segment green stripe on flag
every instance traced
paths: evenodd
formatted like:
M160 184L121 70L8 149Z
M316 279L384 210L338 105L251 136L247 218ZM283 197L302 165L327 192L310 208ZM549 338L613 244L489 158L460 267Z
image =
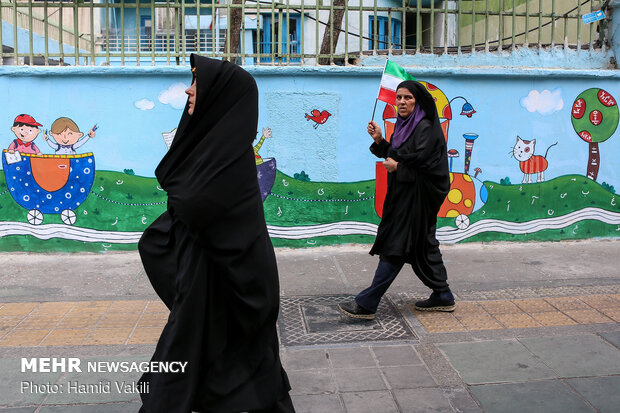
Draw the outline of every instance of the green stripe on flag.
M403 80L416 80L416 78L408 73L399 65L395 63L388 60L385 67L384 73L397 77Z

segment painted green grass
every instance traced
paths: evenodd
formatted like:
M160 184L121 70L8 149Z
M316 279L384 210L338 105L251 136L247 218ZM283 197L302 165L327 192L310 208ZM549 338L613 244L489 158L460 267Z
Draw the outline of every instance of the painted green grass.
M614 212L620 212L620 196L612 193L597 182L580 175L566 175L541 183L505 185L490 181L485 182L489 196L486 204L469 216L470 224L485 219L496 219L513 222L523 222L560 216L588 207L595 207ZM479 234L469 238L463 242L472 242L505 240L512 241L549 241L606 237L618 237L617 226L593 220L585 220L563 229L539 231L531 234L517 235L493 232ZM448 226L455 227L454 218L439 218L438 227Z
M265 216L268 224L276 226L304 226L346 221L364 222L378 224L379 220L374 207L375 180L346 183L300 181L277 171L275 183L264 204ZM610 192L598 183L580 175L566 175L541 183L505 185L490 181L485 182L488 192L488 202L469 216L470 223L485 219L496 219L513 222L524 222L543 218L556 217L591 206L620 213L620 196ZM136 176L114 171L97 171L91 193L87 199L75 212L77 216L76 225L97 230L141 232L166 209L166 193L158 188L157 179ZM608 237L618 237L617 226L590 220L585 220L564 229L540 231L532 234L516 235L489 232L469 238L464 242L489 241L538 241ZM58 239L40 240L30 236L8 236L0 238L0 251L82 251L135 250L137 244L113 244L91 243ZM349 243L372 243L375 237L364 235L320 237L300 240L272 239L276 247L303 247ZM8 193L3 173L0 169L0 221L26 222L27 211L18 205ZM454 218L438 218L438 227L455 227ZM60 215L46 214L44 224L61 223Z
M294 226L322 224L343 221L349 221L366 222L378 224L379 220L374 207L374 200L375 180L347 183L319 182L309 182L297 180L277 170L274 186L264 203L265 217L268 224L280 226Z

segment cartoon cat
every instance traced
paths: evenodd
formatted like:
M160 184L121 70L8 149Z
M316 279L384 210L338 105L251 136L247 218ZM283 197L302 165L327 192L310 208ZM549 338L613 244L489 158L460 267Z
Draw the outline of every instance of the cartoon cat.
M544 182L544 171L548 168L548 163L546 157L550 148L553 146L557 145L557 142L548 147L544 156L534 155L536 140L526 141L517 136L517 141L513 148L512 154L519 162L521 171L525 174L521 183L531 183L533 174L537 173L537 178L536 182Z

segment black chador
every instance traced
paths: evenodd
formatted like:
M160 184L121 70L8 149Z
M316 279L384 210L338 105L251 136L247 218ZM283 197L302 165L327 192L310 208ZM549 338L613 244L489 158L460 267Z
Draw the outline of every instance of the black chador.
M290 386L280 361L276 324L279 307L279 285L275 255L266 228L252 145L257 130L258 112L258 93L256 83L250 74L232 63L192 55L191 60L196 86L196 100L192 116L188 113L189 103L185 108L171 147L156 169L156 177L168 196L167 210L144 232L139 244L139 251L147 274L156 292L171 311L152 358L153 361L188 361L186 373L146 373L140 381L149 383L149 394L141 394L144 413L235 412L249 411L294 412L288 393Z

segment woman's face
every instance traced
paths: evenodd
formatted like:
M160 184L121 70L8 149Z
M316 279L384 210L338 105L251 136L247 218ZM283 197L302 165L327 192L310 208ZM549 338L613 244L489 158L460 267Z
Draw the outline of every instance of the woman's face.
M401 117L405 118L409 116L413 111L415 107L416 101L411 91L406 88L398 88L396 96L396 102L398 113Z
M189 88L185 90L185 92L188 96L188 113L189 115L193 115L194 110L196 101L196 81L195 76L192 84Z

